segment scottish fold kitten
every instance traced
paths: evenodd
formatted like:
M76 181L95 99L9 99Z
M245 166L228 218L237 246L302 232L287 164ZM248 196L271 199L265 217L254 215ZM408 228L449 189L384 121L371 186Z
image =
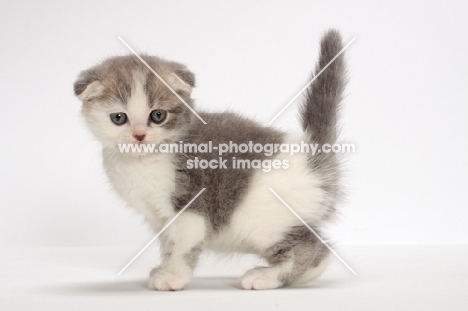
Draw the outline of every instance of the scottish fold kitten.
M270 289L313 280L320 275L327 265L329 251L312 232L301 223L269 189L273 189L286 202L319 234L325 222L333 216L340 193L340 171L336 153L298 153L276 152L272 155L251 150L244 152L235 148L224 153L221 158L217 149L210 152L191 150L180 152L121 152L122 144L138 146L149 145L160 147L169 143L228 145L255 144L277 146L288 143L334 144L337 139L337 115L345 84L343 55L339 57L308 87L301 108L302 135L293 136L232 113L207 113L196 110L191 96L195 83L195 76L182 64L147 55L141 57L174 90L175 94L134 55L110 57L100 64L82 72L74 85L74 92L82 102L82 113L91 131L102 144L104 168L115 189L128 204L143 214L157 233L204 188L206 188L173 223L161 235L162 258L160 265L150 272L149 288L159 290L181 290L189 283L201 252L206 249L222 252L255 254L267 260L269 266L252 268L241 278L241 286L246 289ZM322 38L316 74L342 49L342 41L338 31L330 30ZM203 168L194 164L203 161L220 165L216 168ZM206 125L187 107L185 103L196 111Z

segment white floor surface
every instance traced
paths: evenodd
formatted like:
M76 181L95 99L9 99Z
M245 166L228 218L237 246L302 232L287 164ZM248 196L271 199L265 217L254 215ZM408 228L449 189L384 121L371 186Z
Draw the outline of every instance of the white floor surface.
M204 255L192 283L184 290L177 292L158 292L148 290L145 286L147 274L158 261L156 246L137 259L119 278L116 274L133 256L139 249L55 248L13 249L0 249L0 310L261 310L468 310L468 245L428 245L424 246L340 246L336 250L359 275L354 275L336 259L332 260L331 266L319 279L307 286L264 291L247 291L239 288L238 281L244 271L255 265L255 258L239 256L227 258L211 255Z

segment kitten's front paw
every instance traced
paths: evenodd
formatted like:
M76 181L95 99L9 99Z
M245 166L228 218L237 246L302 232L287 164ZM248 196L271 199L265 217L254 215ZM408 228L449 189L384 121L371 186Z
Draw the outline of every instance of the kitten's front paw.
M166 271L161 268L155 268L150 272L150 277L148 282L148 286L150 289L164 291L171 291L182 290L189 282L191 278L191 275L183 272L178 273L174 273Z
M242 288L250 290L257 290L274 289L282 286L283 284L277 280L277 274L271 273L271 268L258 267L247 271L242 278L241 283Z

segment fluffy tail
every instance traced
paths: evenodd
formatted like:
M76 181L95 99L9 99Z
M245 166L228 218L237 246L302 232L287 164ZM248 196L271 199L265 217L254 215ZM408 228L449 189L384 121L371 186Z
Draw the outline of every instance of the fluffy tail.
M336 30L330 30L323 37L321 41L319 61L317 63L314 76L320 75L315 79L306 92L306 97L302 107L301 121L303 129L308 136L310 143L316 143L320 145L327 144L335 144L338 134L338 114L346 82L345 79L345 67L343 54L334 59L343 47L341 36ZM322 188L326 194L323 202L323 206L327 211L326 215L323 219L328 219L335 214L336 206L337 202L342 198L342 192L340 182L341 176L340 163L336 154L324 152L309 156L309 166L312 170L320 175L322 180ZM333 60L335 60L326 68L327 64Z
M345 68L344 55L342 54L338 57L324 70L325 66L340 52L343 47L341 36L337 30L329 30L323 37L321 41L319 60L316 66L314 77L320 73L320 75L315 79L306 92L306 98L301 110L301 118L303 130L309 135L311 142L322 144L328 143L332 144L336 142L338 134L337 122L338 120L338 112L346 82L345 79Z

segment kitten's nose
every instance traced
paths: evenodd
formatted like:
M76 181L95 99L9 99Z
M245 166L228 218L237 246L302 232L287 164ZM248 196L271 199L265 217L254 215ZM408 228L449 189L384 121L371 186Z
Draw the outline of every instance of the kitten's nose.
M142 141L144 140L146 135L145 134L139 135L135 134L133 135L138 141Z
M146 135L146 129L144 125L142 124L136 124L133 128L133 134L134 138L141 142L142 141L145 139Z

